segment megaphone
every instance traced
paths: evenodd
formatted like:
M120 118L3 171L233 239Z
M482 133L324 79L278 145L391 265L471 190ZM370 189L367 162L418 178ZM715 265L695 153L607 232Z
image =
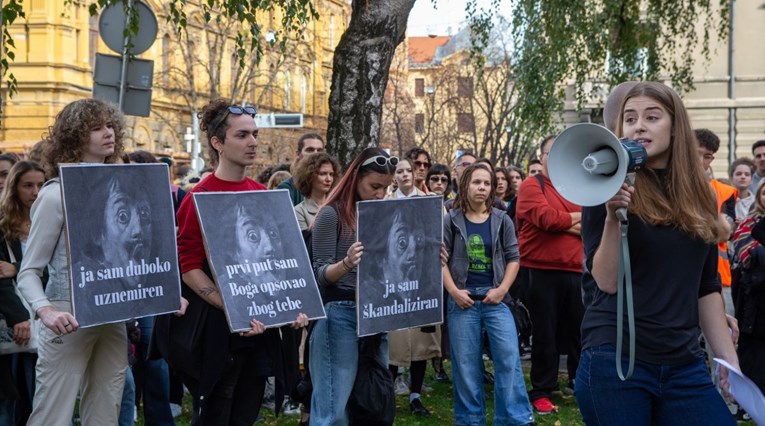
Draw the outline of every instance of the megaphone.
M581 206L593 206L605 203L619 191L625 180L634 179L634 172L642 167L647 160L646 149L636 141L621 140L604 126L588 123L580 123L567 128L556 138L548 156L548 173L554 187L567 200Z
M588 123L580 123L572 126L562 132L556 139L549 153L547 166L550 179L556 190L567 200L582 206L593 206L605 203L617 193L625 181L634 184L635 171L641 168L647 160L647 151L638 141L621 140L609 130L602 126ZM628 238L627 209L621 208L615 212L620 224L620 244L617 280L616 345L617 349L615 357L617 373L621 380L627 380L632 376L635 358L634 353L635 341L634 309ZM629 335L629 351L628 371L625 376L622 372L622 348L624 308L625 297L627 302L627 316Z

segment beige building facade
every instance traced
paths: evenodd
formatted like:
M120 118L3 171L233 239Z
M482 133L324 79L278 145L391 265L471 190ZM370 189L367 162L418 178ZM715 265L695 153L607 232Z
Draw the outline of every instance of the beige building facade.
M168 3L157 0L145 1L156 15L159 27L156 42L138 58L154 61L152 104L150 117L128 117L128 151L143 149L158 155L172 156L181 163L188 162L190 155L184 136L192 125L192 115L212 97L232 98L232 103L254 105L262 113L303 113L304 129L263 129L260 134L259 155L252 174L269 165L293 160L298 137L308 131L326 134L329 92L331 83L333 52L350 18L350 3L345 0L321 0L314 3L321 17L309 22L299 34L294 34L285 51L270 41L271 33L280 34L280 16L275 12L264 12L258 19L262 29L263 55L259 64L254 61L254 52L245 58L245 68L240 70L235 52L234 33L241 28L229 23L224 26L204 22L198 1L189 1L185 9L189 18L186 33L179 35L167 20ZM0 125L0 150L23 153L43 138L58 112L69 102L91 96L96 53L113 54L99 37L98 16L91 17L88 12L89 2L74 2L66 7L63 1L29 0L23 4L27 18L19 18L9 29L16 45L15 54L10 70L18 80L18 92L11 97L6 90L2 91L2 115ZM204 135L199 135L203 151L205 144Z

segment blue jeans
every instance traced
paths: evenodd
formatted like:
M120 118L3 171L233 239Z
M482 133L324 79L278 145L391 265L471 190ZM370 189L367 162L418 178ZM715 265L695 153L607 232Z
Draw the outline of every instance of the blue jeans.
M144 375L142 382L142 394L144 417L147 426L175 426L169 404L169 394L170 390L169 379L169 367L164 359L143 359ZM141 332L141 346L143 355L147 356L155 318L154 315L137 319Z
M131 368L128 366L126 375L119 416L119 426L134 426L135 404L135 383Z
M356 328L356 303L349 301L337 301L325 303L326 318L317 322L310 338L310 373L314 388L311 399L311 408L310 425L315 426L346 425L349 423L347 405L355 380L358 366L359 344ZM376 358L383 365L388 366L387 334L384 338Z
M576 377L575 395L584 421L588 426L599 425L639 426L658 425L712 425L719 426L736 424L722 398L713 385L702 357L689 364L676 366L655 364L636 360L632 378L622 382L617 375L615 363L615 347L610 344L583 349ZM627 372L628 358L622 357L623 371Z
M454 422L458 425L486 425L486 411L483 381L482 338L482 330L486 329L495 370L494 399L495 397L494 425L525 425L533 422L533 414L526 390L520 360L516 327L508 306L503 303L493 305L476 301L472 307L462 310L450 296L447 301L449 334L454 388ZM475 294L486 294L488 288L470 290Z

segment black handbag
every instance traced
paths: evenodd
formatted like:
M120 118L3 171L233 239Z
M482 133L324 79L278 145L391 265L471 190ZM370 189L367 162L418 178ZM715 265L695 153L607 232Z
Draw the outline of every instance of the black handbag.
M531 336L533 332L533 325L531 320L529 311L521 301L514 297L511 297L509 302L506 303L510 310L513 316L519 337L524 337Z
M394 387L393 380L387 366L381 365L376 358L376 354L382 342L382 334L360 338L360 349L357 372L352 392L348 402L351 425L389 426L393 424L396 412Z

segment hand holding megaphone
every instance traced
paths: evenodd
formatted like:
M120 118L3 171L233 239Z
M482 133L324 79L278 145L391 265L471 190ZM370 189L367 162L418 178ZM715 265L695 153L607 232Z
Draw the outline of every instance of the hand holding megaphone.
M548 171L553 185L564 198L581 206L594 206L608 202L612 206L618 205L620 211L615 212L619 221L626 221L626 209L629 203L631 192L630 188L634 183L634 173L647 161L647 154L644 147L635 141L621 140L603 126L587 123L580 123L572 126L563 131L556 139L550 151L548 162ZM625 180L629 185L624 188Z
M624 223L627 219L627 210L631 201L631 197L634 190L634 188L630 182L624 182L619 190L606 204L607 211L609 216L614 215L617 220Z

